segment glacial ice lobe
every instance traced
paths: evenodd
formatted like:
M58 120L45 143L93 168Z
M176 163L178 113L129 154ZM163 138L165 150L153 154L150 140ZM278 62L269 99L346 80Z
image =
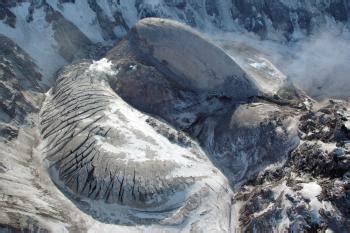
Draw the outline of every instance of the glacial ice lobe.
M180 135L172 128L147 116L132 108L119 97L108 85L103 78L109 76L109 72L102 73L91 68L95 64L81 63L66 69L57 80L57 85L52 91L42 112L42 134L47 144L47 157L53 167L57 169L59 176L70 189L77 193L97 200L102 199L112 203L121 203L132 206L149 207L167 201L168 195L178 191L183 191L194 183L203 179L199 177L216 177L210 169L210 164L198 146L184 135ZM183 145L174 144L166 138L167 134L177 137L183 141ZM166 136L160 134L155 130L163 130ZM75 73L75 79L70 77ZM224 178L220 182L224 182Z

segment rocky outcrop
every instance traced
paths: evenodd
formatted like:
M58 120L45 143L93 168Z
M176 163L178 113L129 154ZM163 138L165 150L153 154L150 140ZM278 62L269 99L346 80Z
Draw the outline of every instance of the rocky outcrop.
M45 1L14 1L10 4L0 2L0 6L7 15L12 14L13 18L9 24L10 15L2 19L0 26L0 31L12 40L19 46L33 59L33 63L38 67L38 71L42 76L43 86L51 85L54 79L54 76L58 69L70 62L85 58L99 58L106 50L103 48L109 46L94 42L78 29L79 25L74 24L58 11ZM40 42L40 46L36 45Z
M100 42L103 40L112 40L123 37L130 28L140 19L151 17L157 17L174 19L195 27L202 29L212 27L227 31L242 29L253 32L264 38L283 40L297 39L302 35L308 35L314 31L332 21L346 25L349 18L349 5L346 0L316 1L306 0L308 1L292 0L264 1L255 0L251 1L234 0L220 1L198 1L166 0L154 2L150 2L141 0L125 2L121 1L105 1L101 2L89 1L82 3L74 1L62 1L55 0L51 1L28 1L30 4L27 20L31 21L35 10L39 8L49 6L58 13L63 15L65 19L79 27L80 23L79 17L73 18L69 10L75 7L82 8L87 11L84 17L90 20L94 20L92 28L97 29L98 37L95 37L88 31L81 29L90 39L95 38L99 38ZM8 1L0 4L0 19L10 26L15 28L17 16L11 9L27 1Z
M216 120L214 116L207 120L199 137L205 146L207 151L211 153L218 166L222 168L236 187L239 187L240 182L245 181L268 165L285 160L288 156L288 153L298 145L299 141L296 129L296 123L292 117L294 109L280 107L270 103L259 102L255 103L243 104L239 106L232 111L225 114Z
M349 15L348 6L346 1L339 0L329 1L321 1L317 2L313 1L277 1L244 1L239 0L233 1L234 5L233 12L233 17L238 19L241 24L249 31L255 32L263 37L267 37L277 31L281 32L281 35L288 39L292 39L294 37L293 33L299 33L307 35L323 24L330 18L342 23L347 23Z
M348 146L349 136L342 129L349 119L348 106L346 102L331 101L315 107L301 117L299 126L302 142L295 151L290 154L286 163L281 167L276 166L268 169L253 179L236 194L235 201L239 212L241 226L246 230L258 229L262 231L267 228L282 231L321 231L330 230L338 232L346 232L349 227L349 180L350 160ZM314 127L318 129L312 133L308 131Z
M39 83L42 77L33 61L31 57L19 47L10 39L0 34L0 41L1 45L0 52L0 107L1 111L0 118L0 136L10 140L18 135L18 126L26 121L25 119L27 114L33 112L38 112L37 104L35 103L39 97L36 93L43 91Z
M148 17L154 17L177 18L194 27L204 28L208 24L212 24L216 27L227 30L239 26L247 30L255 33L263 38L278 39L284 38L288 40L298 38L299 34L307 35L316 29L323 26L329 20L333 20L337 22L347 24L349 17L349 7L348 2L343 0L321 1L302 1L296 0L262 1L258 0L248 1L241 0L225 1L193 1L189 2L183 1L171 1L162 1L156 4L150 4L145 1L138 1L136 7L141 18Z

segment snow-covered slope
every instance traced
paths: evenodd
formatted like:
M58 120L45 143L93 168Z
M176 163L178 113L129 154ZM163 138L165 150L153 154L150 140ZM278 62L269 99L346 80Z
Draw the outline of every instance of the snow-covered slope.
M92 1L64 1L56 0L22 1L11 0L0 3L0 32L11 38L37 61L37 65L43 69L44 75L50 75L66 62L70 62L75 57L80 57L85 55L74 55L83 51L90 42L95 43L101 42L106 43L122 38L133 25L140 19L151 16L174 19L205 31L251 31L265 38L277 40L294 39L306 36L325 25L342 25L347 27L349 15L349 4L346 0L316 1L302 1L298 0L288 1L215 1L201 0L195 1L173 0L159 0L155 1L141 0L120 0L108 1L104 0ZM62 52L62 47L66 46L71 45Z
M340 59L335 51L350 49L342 42L349 30L349 3L345 0L329 0L313 1L309 0L247 1L227 0L223 1L199 0L194 1L176 0L159 0L155 1L141 0L130 0L66 1L56 0L22 1L12 0L0 3L0 32L11 39L21 47L33 58L43 74L43 82L51 83L55 72L64 65L81 58L100 58L110 45L121 39L138 20L147 17L155 17L168 18L184 23L207 33L208 37L217 36L224 32L231 33L225 43L232 44L239 42L244 47L248 41L239 38L243 35L247 35L252 42L247 45L252 46L269 56L267 60L272 60L278 68L297 82L298 86L310 92L313 96L322 98L333 95L335 89L342 88L341 94L336 95L342 97L349 89L344 87L345 74L349 72L342 61L350 56L344 55ZM259 42L260 39L276 41L273 47ZM332 31L332 37L324 41L324 32ZM326 47L325 51L312 45L317 44ZM324 63L332 64L328 69L324 69ZM341 70L333 75L333 69ZM309 35L314 35L308 44ZM337 42L332 46L328 45L333 41ZM336 85L327 80L335 80ZM287 46L281 43L287 42ZM235 57L240 56L236 52ZM323 39L318 40L321 35Z
M22 48L34 59L37 66L41 68L41 72L44 77L51 76L61 67L68 63L55 51L54 47L56 43L54 39L54 32L51 25L45 19L46 14L43 8L38 9L32 14L33 20L29 23L26 18L28 14L30 3L26 2L10 9L16 16L16 23L15 27L10 27L4 23L0 23L0 32L13 40Z

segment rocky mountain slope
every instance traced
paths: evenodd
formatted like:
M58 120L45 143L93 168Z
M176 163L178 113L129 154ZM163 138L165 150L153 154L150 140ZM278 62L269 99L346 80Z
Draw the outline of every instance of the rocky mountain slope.
M349 90L346 86L346 75L349 71L343 61L349 59L348 55L342 53L350 48L346 42L350 37L348 20L349 16L349 4L347 0L315 1L290 0L276 1L209 1L157 0L107 1L103 0L93 1L68 1L54 0L26 1L8 0L0 3L0 32L12 40L32 57L46 81L52 82L56 71L61 67L76 59L100 57L127 33L134 24L140 19L152 16L177 20L205 32L207 37L225 41L224 46L228 47L238 43L242 47L246 46L253 47L269 58L284 74L293 78L299 87L309 92L313 97L322 98L329 96L344 97ZM222 32L227 35L221 37Z
M211 27L228 30L240 28L257 33L263 37L273 37L280 36L290 39L296 38L297 34L308 34L323 24L332 21L347 24L349 17L349 3L345 0L318 1L308 0L304 1L296 0L258 1L243 1L239 0L225 1L212 1L158 0L106 1L99 0L97 1L51 0L25 1L9 0L1 3L1 18L5 23L14 28L22 16L28 23L36 19L36 12L43 8L45 12L55 11L80 29L92 42L119 38L124 35L138 20L147 17L157 17L177 19L191 26L200 28ZM22 8L20 13L12 8L17 7ZM27 7L22 6L24 1L29 3L23 4Z
M36 60L38 66L48 74L52 74L58 67L77 58L85 57L95 48L91 48L91 44L112 42L123 37L138 20L147 17L171 18L205 31L246 31L255 33L261 37L280 41L293 40L309 35L326 25L348 28L349 4L347 0L315 1L310 0L304 1L297 0L259 1L210 1L158 0L154 1L145 0L119 1L76 1L46 0L26 1L8 0L0 3L0 26L1 32L12 39ZM40 46L35 45L37 41L41 41Z
M281 41L297 39L329 24L347 28L348 1L301 1L228 1L10 1L0 2L0 109L0 207L0 231L59 232L143 232L147 231L172 232L272 232L326 231L345 232L350 228L349 197L350 148L349 103L345 100L327 100L317 102L301 91L258 50L246 44L217 41L221 48L210 42L206 36L176 21L147 17L154 16L176 19L198 29L218 32L252 31L262 38Z

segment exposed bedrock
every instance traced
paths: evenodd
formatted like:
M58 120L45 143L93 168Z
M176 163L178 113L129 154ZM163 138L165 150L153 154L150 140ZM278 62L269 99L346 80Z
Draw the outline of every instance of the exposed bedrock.
M39 83L42 77L38 71L38 67L34 63L33 59L15 43L4 35L0 34L0 116L0 141L3 137L6 139L12 139L18 137L18 126L23 123L33 124L25 118L28 113L40 111L38 110L36 102L40 102L40 97L38 93L42 92L42 88Z
M296 109L277 101L271 101L265 96L264 100L256 97L265 95L250 77L225 53L192 30L172 21L152 18L140 21L120 44L109 52L106 57L97 62L85 61L68 66L59 75L55 85L49 93L41 113L41 134L44 140L43 148L53 179L59 186L80 197L127 207L121 213L141 222L139 211L147 211L153 221L168 224L178 224L189 218L194 220L198 214L204 215L200 220L213 222L213 226L219 224L222 229L228 229L230 218L228 211L231 193L229 183L236 184L270 163L281 161L297 143L295 122L286 116Z
M275 229L279 232L320 232L330 230L336 232L348 232L350 225L350 155L350 136L347 126L349 119L349 104L345 101L325 101L322 103L318 103L300 118L299 132L303 141L290 155L283 166L272 166L247 182L235 196L236 204L240 210L240 221L242 229L249 232L254 231L263 232L267 229Z

